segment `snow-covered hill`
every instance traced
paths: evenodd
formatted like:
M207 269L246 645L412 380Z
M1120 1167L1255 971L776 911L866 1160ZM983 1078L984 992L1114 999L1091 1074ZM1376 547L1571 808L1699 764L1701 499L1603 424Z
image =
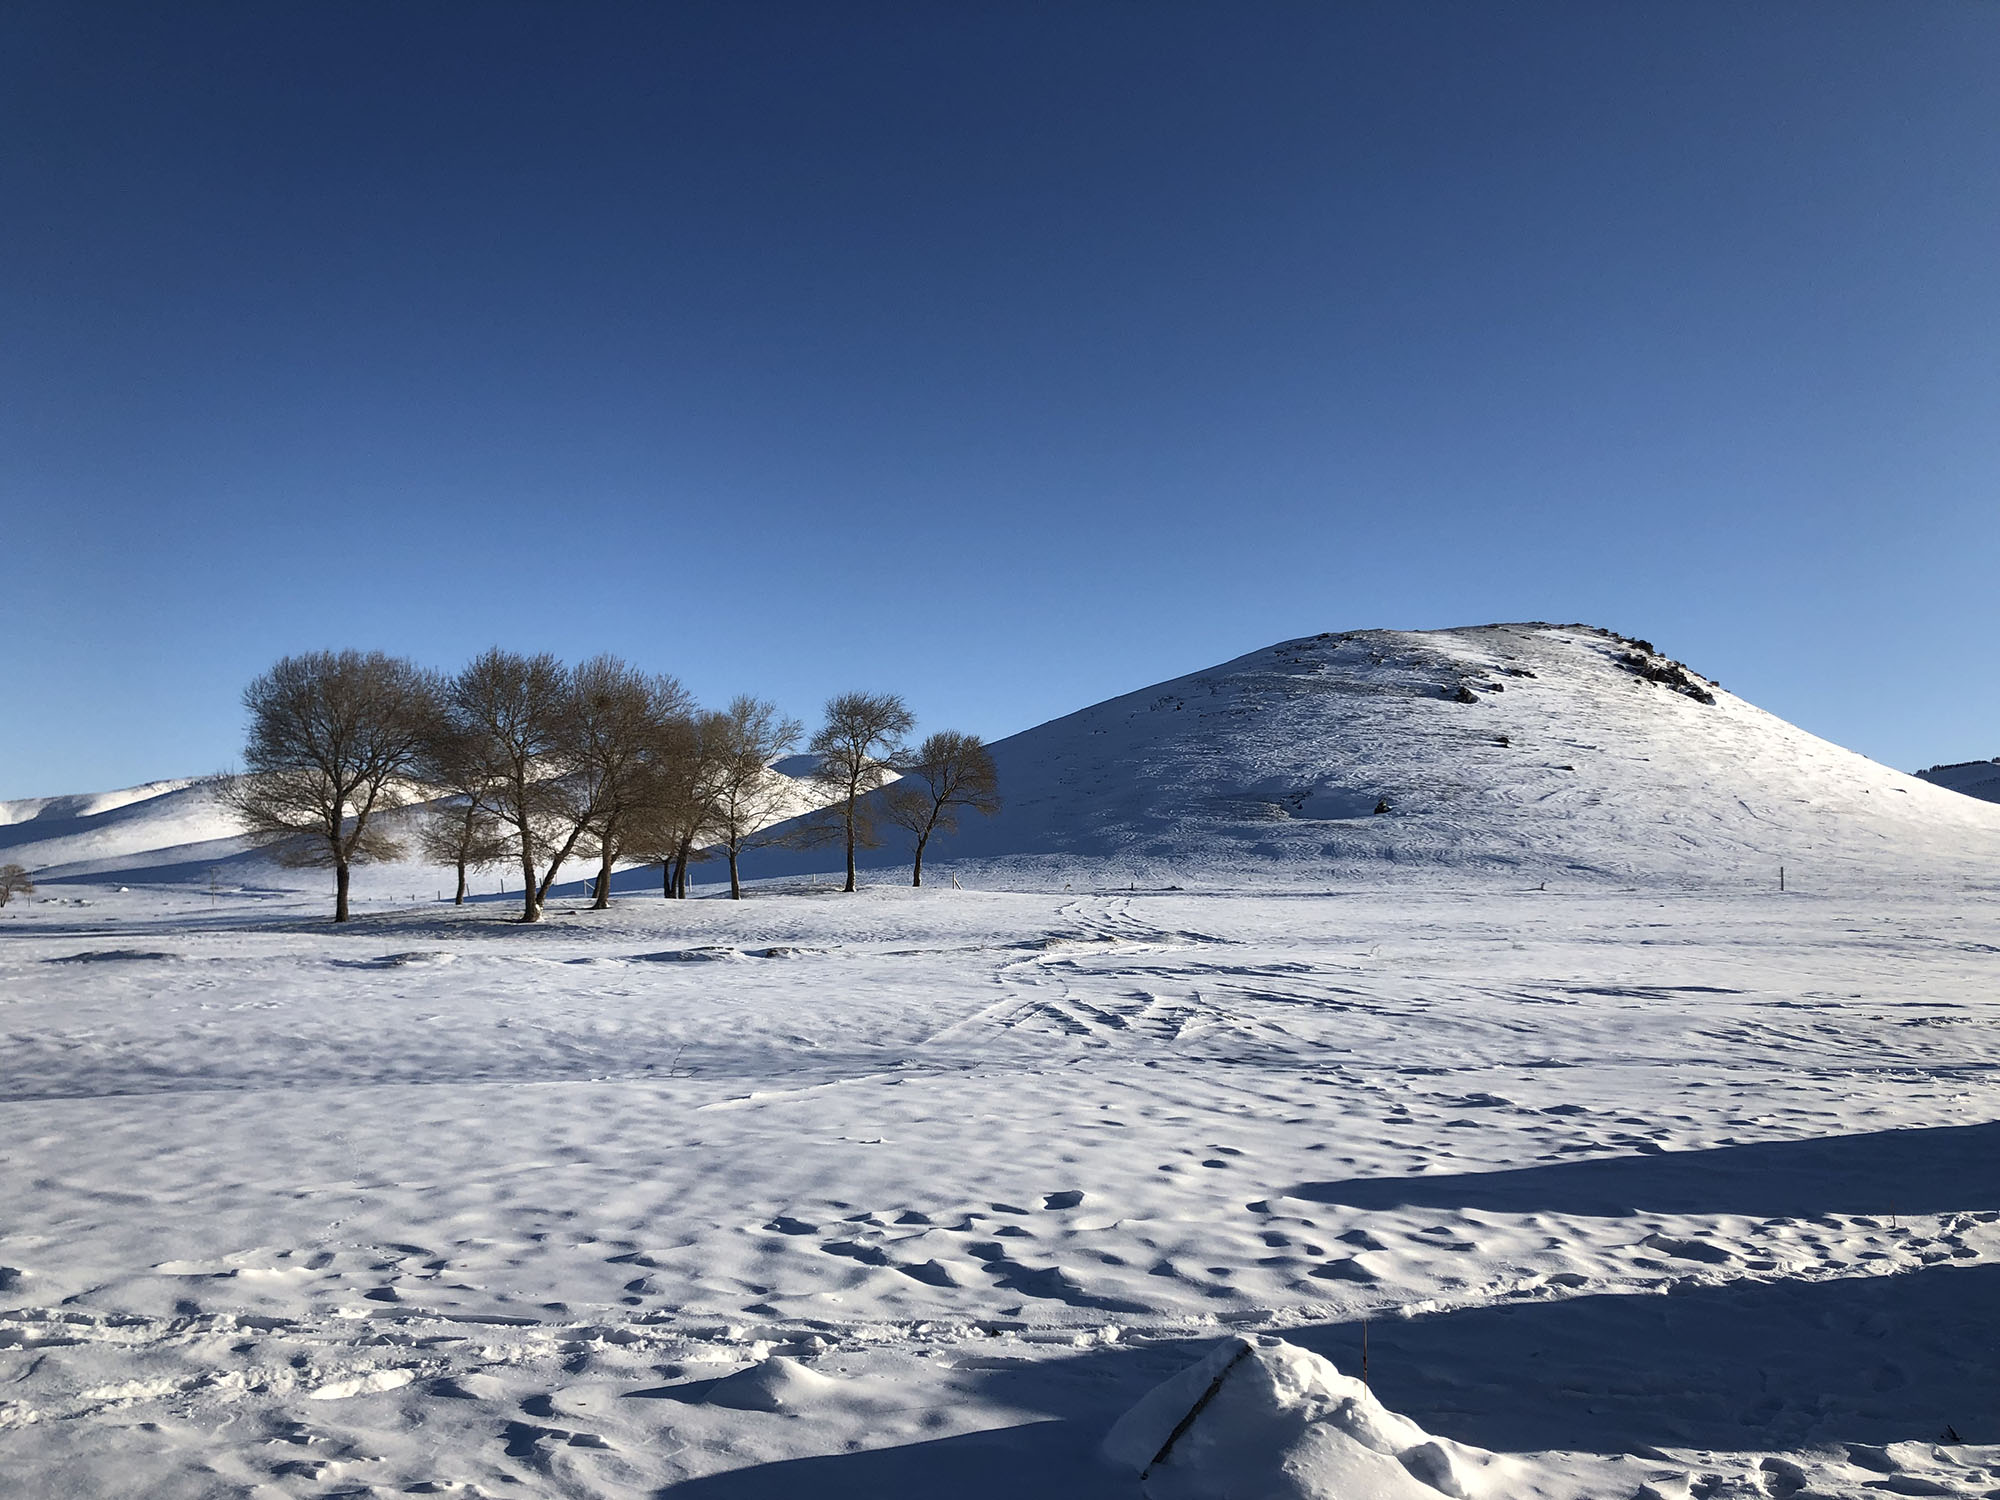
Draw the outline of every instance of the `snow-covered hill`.
M1918 778L1935 785L1990 802L2000 803L2000 761L1987 760L1936 765L1915 773Z
M1780 863L1808 879L1933 869L2000 877L2000 812L1816 738L1697 677L1639 643L1588 627L1513 624L1430 632L1362 631L1297 639L1093 706L994 744L1006 809L992 821L973 819L941 848L942 857L1056 865L1083 860L1129 870L1141 884L1216 873L1373 878L1404 868L1668 882L1774 881ZM874 863L907 862L901 847L885 843Z
M247 846L237 835L237 821L216 800L217 777L158 781L107 793L0 801L0 859L23 864L41 878L85 877L149 869L184 870L189 875L223 861L243 858Z

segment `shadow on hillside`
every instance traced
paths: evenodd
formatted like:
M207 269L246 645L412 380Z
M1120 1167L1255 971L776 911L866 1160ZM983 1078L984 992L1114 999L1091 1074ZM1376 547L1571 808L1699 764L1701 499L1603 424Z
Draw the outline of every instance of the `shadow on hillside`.
M1877 1214L1937 1213L2000 1205L2000 1122L1969 1126L1918 1129L1558 1163L1492 1173L1307 1183L1287 1190L1288 1197L1368 1209L1414 1206L1459 1208L1512 1213L1547 1212L1605 1216L1639 1212L1803 1218L1826 1213Z
M1369 1378L1380 1399L1436 1434L1500 1452L1622 1453L1650 1447L1742 1451L1938 1440L1950 1426L1965 1443L2000 1443L2000 1263L1934 1266L1898 1275L1674 1285L1669 1294L1606 1294L1494 1304L1413 1319L1377 1318L1368 1326ZM1606 1205L1642 1205L1649 1210L1798 1218L1898 1204L1906 1211L1982 1210L1995 1202L2000 1124L1650 1156L1463 1177L1317 1185L1311 1196L1360 1206L1418 1203L1524 1213L1624 1211ZM1185 1340L993 1370L977 1390L980 1401L1049 1415L1055 1420L978 1435L752 1467L672 1487L687 1500L770 1500L807 1493L832 1497L952 1493L980 1500L1031 1493L1048 1500L1138 1493L1135 1484L1100 1467L1092 1450L1112 1421L1153 1385L1199 1356L1206 1343ZM1359 1374L1363 1326L1356 1321L1287 1330L1285 1338Z
M159 851L154 863L121 865L115 860L77 862L92 867L81 872L36 874L38 886L154 885L193 889L204 887L217 878L230 883L247 883L246 877L262 876L271 868L268 856L260 850L243 848L205 852L203 845L185 845Z

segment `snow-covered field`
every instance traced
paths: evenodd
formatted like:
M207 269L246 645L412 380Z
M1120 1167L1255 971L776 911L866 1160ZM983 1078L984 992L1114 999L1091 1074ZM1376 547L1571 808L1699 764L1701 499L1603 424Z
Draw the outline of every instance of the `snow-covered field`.
M0 919L7 1155L0 1185L0 1472L18 1495L457 1494L514 1495L1139 1494L1095 1449L1122 1411L1227 1334L1278 1334L1366 1379L1379 1400L1430 1432L1514 1461L1452 1480L1474 1495L1982 1494L2000 1487L2000 1105L1991 1004L2000 912L1995 891L1700 894L1568 888L915 891L884 885L850 896L781 887L742 903L632 899L523 930L500 907L379 909L336 933L310 898L81 886Z
M655 871L628 871L608 913L567 898L536 928L496 894L462 909L430 901L438 872L394 864L361 872L359 921L334 929L320 875L278 871L238 840L202 782L0 804L0 856L35 868L42 890L0 913L0 1495L792 1496L1574 1497L2000 1495L2000 1039L2000 809L1835 748L1600 631L1512 626L1310 637L1087 709L996 744L1008 809L944 848L931 890L898 886L892 846L855 896L807 875L827 855L768 853L750 900L661 901Z

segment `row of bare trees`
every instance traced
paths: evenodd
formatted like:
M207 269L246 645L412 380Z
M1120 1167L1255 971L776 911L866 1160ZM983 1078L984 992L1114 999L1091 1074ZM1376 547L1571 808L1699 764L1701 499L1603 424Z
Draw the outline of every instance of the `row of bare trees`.
M855 890L856 850L879 842L878 816L913 836L913 884L921 884L924 848L968 809L989 814L999 807L993 760L978 737L945 730L907 748L914 720L899 696L856 692L835 696L810 744L819 811L810 817L799 782L771 768L798 743L804 727L766 701L742 695L721 710L701 711L677 681L604 655L573 667L546 653L532 656L493 649L450 676L377 652L317 652L284 658L248 686L245 770L223 792L248 832L290 864L334 868L337 921L349 920L351 868L362 861L402 858L404 843L384 814L420 802L416 839L424 858L456 868L461 904L471 870L519 861L526 923L539 920L562 866L578 857L596 860L595 906L609 905L612 869L621 862L660 863L665 896L686 897L691 863L712 854L727 858L731 897L741 897L740 859L763 842L844 844L847 891Z

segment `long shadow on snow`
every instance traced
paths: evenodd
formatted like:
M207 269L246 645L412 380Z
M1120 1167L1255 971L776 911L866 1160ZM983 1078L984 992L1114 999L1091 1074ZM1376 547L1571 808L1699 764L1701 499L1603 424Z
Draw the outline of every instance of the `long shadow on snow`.
M1097 1461L1091 1449L1102 1432L1070 1420L1053 1420L885 1449L776 1462L671 1485L658 1493L679 1500L793 1500L804 1495L819 1500L883 1500L887 1497L949 1497L953 1500L1020 1500L1025 1494L1048 1500L1138 1500L1142 1493L1135 1475L1117 1473Z
M1647 1445L1737 1451L1938 1439L1949 1425L1968 1443L2000 1442L2000 1262L1809 1282L1739 1280L1718 1285L1678 1284L1668 1295L1610 1294L1489 1305L1412 1319L1374 1320L1368 1328L1371 1383L1384 1402L1435 1433L1498 1451L1627 1452ZM1307 1184L1290 1196L1364 1207L1420 1205L1595 1214L1670 1212L1806 1218L1833 1212L1944 1212L2000 1203L2000 1123L1610 1159L1479 1175ZM997 1369L979 1391L981 1401L1050 1414L1054 1421L902 1447L763 1465L673 1487L672 1494L703 1500L764 1500L808 1492L832 1497L955 1493L977 1500L1037 1491L1049 1497L1136 1494L1130 1480L1098 1467L1091 1450L1116 1416L1153 1385L1198 1356L1202 1343L1174 1342ZM1358 1374L1364 1330L1355 1322L1288 1330L1285 1337Z
M2000 1351L1990 1333L2000 1309L2000 1263L1813 1282L1740 1282L1653 1294L1605 1295L1489 1306L1409 1320L1377 1320L1369 1326L1370 1383L1383 1402L1435 1433L1496 1451L1618 1453L1659 1446L1733 1452L1939 1439L1949 1424L1966 1443L2000 1442ZM766 1464L671 1486L676 1500L777 1500L801 1494L829 1497L951 1494L973 1500L1137 1495L1133 1479L1102 1467L1092 1450L1117 1416L1153 1385L1199 1356L1205 1344L1180 1341L999 1370L978 1391L980 1400L1051 1414L1056 1420L900 1447ZM1358 1374L1362 1326L1350 1323L1286 1331L1285 1337Z
M1949 1425L1970 1444L2000 1442L2000 1348L1991 1334L2000 1306L2000 1263L1890 1275L1676 1287L1670 1295L1596 1295L1551 1302L1496 1304L1418 1319L1376 1321L1369 1326L1370 1382L1381 1400L1437 1433L1495 1450L1621 1452L1649 1444L1730 1451L1939 1439ZM1362 1334L1359 1323L1297 1331L1286 1337L1356 1371Z
M1305 1183L1286 1191L1291 1198L1369 1209L1416 1206L1475 1209L1511 1213L1629 1214L1637 1212L1805 1217L1835 1212L1860 1214L1939 1213L2000 1206L2000 1123L1985 1123L1565 1162L1490 1173Z
M1129 1349L1100 1349L1070 1358L1016 1362L995 1359L976 1382L979 1402L1023 1413L1020 1425L868 1451L774 1462L685 1482L659 1492L679 1500L786 1500L805 1494L820 1500L879 1500L891 1496L951 1496L955 1500L1018 1500L1025 1494L1041 1500L1136 1500L1141 1493L1136 1478L1099 1462L1094 1449L1113 1421L1153 1386L1201 1356L1211 1341L1175 1341ZM704 1398L712 1381L633 1394L695 1402Z

